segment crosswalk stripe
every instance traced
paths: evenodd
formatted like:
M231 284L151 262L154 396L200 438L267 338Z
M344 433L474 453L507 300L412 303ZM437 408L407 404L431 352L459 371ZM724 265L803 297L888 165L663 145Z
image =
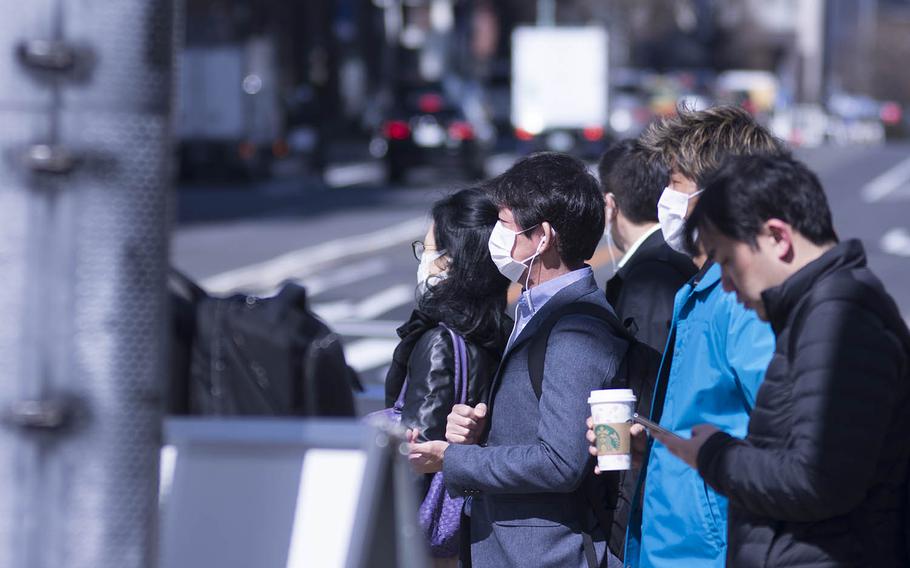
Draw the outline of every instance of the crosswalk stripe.
M421 216L377 231L333 240L311 247L287 253L267 261L232 270L207 278L201 282L202 287L211 293L229 293L239 291L253 291L272 290L284 280L304 279L324 268L327 263L340 260L355 254L364 254L381 250L419 237L426 229L427 219Z
M369 338L352 341L344 346L344 350L347 363L358 372L361 372L377 368L389 363L393 352L398 343L398 339L384 339Z
M880 201L910 181L910 158L907 158L871 181L862 188L862 197L866 202L873 203Z

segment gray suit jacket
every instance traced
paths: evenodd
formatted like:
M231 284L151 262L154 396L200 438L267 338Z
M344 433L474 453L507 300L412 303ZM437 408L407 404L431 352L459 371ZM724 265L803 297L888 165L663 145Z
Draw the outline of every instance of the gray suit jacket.
M609 387L627 346L625 341L615 336L607 324L585 315L566 315L553 328L548 342L541 397L538 402L531 385L527 363L529 342L549 313L572 302L589 302L611 309L591 276L560 290L535 314L504 356L491 387L489 427L486 445L450 445L444 456L444 474L449 493L473 497L471 516L471 555L474 568L517 566L587 567L583 552L583 531L589 531L594 516L583 497L575 492L586 476L593 475L593 458L589 457L584 419L590 414L587 399L591 390ZM596 543L598 559L604 558L605 546L602 540Z

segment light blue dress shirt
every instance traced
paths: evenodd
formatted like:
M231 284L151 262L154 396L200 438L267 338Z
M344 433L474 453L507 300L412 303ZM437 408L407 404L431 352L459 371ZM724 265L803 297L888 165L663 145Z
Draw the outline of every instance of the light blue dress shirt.
M530 320L553 296L566 287L588 276L593 274L593 269L586 265L582 268L575 270L543 283L530 289L522 292L517 303L514 321L514 326L505 350L508 350Z

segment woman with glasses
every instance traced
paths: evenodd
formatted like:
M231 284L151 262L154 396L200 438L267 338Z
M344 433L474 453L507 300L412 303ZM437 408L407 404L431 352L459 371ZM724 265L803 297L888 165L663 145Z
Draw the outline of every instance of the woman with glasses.
M392 407L407 380L402 412L402 426L418 429L420 441L444 439L447 416L455 402L455 359L452 339L446 327L464 338L467 349L468 386L466 403L472 406L486 400L487 389L498 364L512 326L511 320L505 313L508 280L500 274L490 257L487 243L499 211L486 194L479 189L469 188L457 192L436 202L432 209L432 223L424 239L412 244L414 256L419 261L417 305L409 320L397 330L401 340L395 351L386 379L386 405Z
M447 417L456 401L456 355L452 331L464 340L467 368L467 404L474 406L486 400L489 386L498 365L512 326L511 320L505 313L508 280L500 274L490 256L487 243L498 216L498 210L484 192L472 188L462 190L436 202L432 209L432 223L423 240L412 243L413 254L419 262L417 270L417 305L409 320L397 330L401 340L395 351L386 379L386 406L392 407L403 392L402 425L418 432L417 441L444 440ZM455 566L457 558L437 558L450 553L448 545L439 549L432 547L436 567ZM429 490L432 474L421 479L420 501Z

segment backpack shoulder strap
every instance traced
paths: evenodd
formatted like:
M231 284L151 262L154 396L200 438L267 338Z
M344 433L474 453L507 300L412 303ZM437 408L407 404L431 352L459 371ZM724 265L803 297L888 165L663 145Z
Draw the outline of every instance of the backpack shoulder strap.
M549 336L553 328L561 318L571 315L587 315L601 320L608 324L617 335L631 344L637 341L634 337L622 324L614 313L602 306L586 302L575 302L562 307L549 314L531 341L528 352L528 367L530 379L536 398L539 400L542 394L542 385L546 353Z

